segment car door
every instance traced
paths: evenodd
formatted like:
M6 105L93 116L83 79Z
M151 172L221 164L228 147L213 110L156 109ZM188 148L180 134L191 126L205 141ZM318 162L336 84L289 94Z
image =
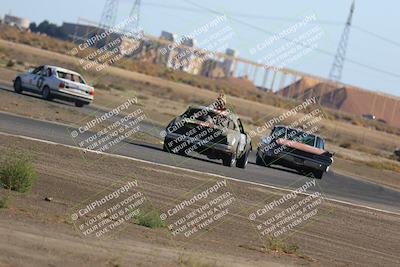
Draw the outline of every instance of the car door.
M41 73L44 67L45 66L40 66L36 68L32 71L33 72L28 73L22 77L22 85L23 87L28 89L32 89L36 90L37 89L36 82L37 84L37 80Z
M47 78L48 80L49 72L50 69L50 77L51 75L51 69L47 67L43 67L40 72L37 73L33 79L33 84L35 88L33 88L39 92L42 92L43 87L46 81Z

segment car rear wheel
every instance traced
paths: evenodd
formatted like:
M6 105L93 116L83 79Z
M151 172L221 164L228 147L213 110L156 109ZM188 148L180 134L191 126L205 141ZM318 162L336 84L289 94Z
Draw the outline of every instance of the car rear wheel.
M174 150L174 147L170 145L168 145L168 142L172 141L170 140L164 139L163 147L163 151L170 153L174 153L173 148Z
M266 156L267 157L261 158L257 153L256 164L260 166L269 167L271 164L273 160L273 158L270 158Z
M166 140L165 138L163 146L163 151L170 153L176 154L184 156L186 156L188 155L185 151L184 149L179 149L175 150L175 148L179 145L168 145L168 142L172 141L170 140Z
M222 158L222 162L224 166L232 167L235 166L236 160L236 154L232 153L232 154L227 155Z
M265 166L265 164L262 158L257 154L256 159L256 165L263 166Z
M163 146L163 150L164 152L168 152L169 154L170 151L167 146L166 144L166 140L164 140Z
M14 86L13 84L14 90L15 92L20 94L20 92L21 94L23 90L22 85L22 83L20 78L17 78L14 82Z
M42 92L42 98L46 100L51 100L52 98L51 94L50 89L48 86L44 86L46 87L43 87Z
M250 151L248 151L244 153L237 161L236 166L240 168L246 168L247 164L248 164L248 160L249 154Z
M85 103L81 101L76 101L75 104L76 107L83 107Z
M317 179L322 179L324 172L325 171L315 170L312 172L314 177Z

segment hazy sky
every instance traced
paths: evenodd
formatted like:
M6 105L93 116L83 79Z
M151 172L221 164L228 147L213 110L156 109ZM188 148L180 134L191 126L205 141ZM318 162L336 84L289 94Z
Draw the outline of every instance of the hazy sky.
M142 9L140 22L146 33L158 36L163 29L180 34L191 33L217 16L209 11L202 9L196 12L192 9L199 9L193 3L227 14L229 20L228 23L235 33L233 37L229 39L229 46L238 50L241 57L249 58L255 61L266 55L265 51L251 55L249 49L269 38L268 32L279 32L302 19L304 15L315 14L324 32L324 36L318 43L318 48L329 53L312 52L286 67L320 76L327 77L333 61L331 54L335 54L342 30L350 9L351 0L322 1L318 0L283 0L279 1L259 0L236 1L232 0L142 0ZM400 55L400 18L399 14L400 2L395 0L357 0L353 20L353 24L358 27L351 30L347 54L348 58L367 66L389 72L394 75L384 74L349 62L345 63L342 81L351 84L376 91L384 92L400 96L400 69L399 65ZM0 15L10 12L14 15L26 18L37 23L47 19L52 22L60 24L64 21L69 22L77 22L78 16L93 21L99 21L106 0L71 0L65 1L43 0L39 1L23 0L0 0ZM134 0L120 0L118 18L119 22L128 15ZM387 41L364 33L359 28L386 37ZM188 10L177 9L176 6L184 7ZM170 6L169 9L158 5Z

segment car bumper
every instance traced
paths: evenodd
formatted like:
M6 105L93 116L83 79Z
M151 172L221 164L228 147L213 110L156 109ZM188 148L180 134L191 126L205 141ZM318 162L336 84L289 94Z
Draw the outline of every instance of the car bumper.
M316 170L324 171L328 171L330 164L328 165L319 161L314 160L312 159L306 158L290 153L281 153L277 156L281 159L297 167L304 167Z
M297 168L305 168L323 171L328 172L329 168L332 163L328 163L317 160L312 159L288 152L279 152L278 154L270 153L266 153L258 154L264 159L268 157L278 164L286 165L287 166Z
M178 143L184 143L188 144L185 148L185 150L195 146L195 144L201 144L196 149L192 150L197 152L207 150L213 151L217 151L226 154L233 153L233 146L219 143L215 143L211 141L202 144L201 145L202 139L196 139L198 140L194 141L190 138L184 135L173 133L168 133L165 138L170 141L177 140L179 140Z
M93 100L93 96L88 95L84 95L69 91L60 89L58 90L53 90L55 89L51 90L51 94L56 97L59 98L71 101L81 101L87 103L91 103Z

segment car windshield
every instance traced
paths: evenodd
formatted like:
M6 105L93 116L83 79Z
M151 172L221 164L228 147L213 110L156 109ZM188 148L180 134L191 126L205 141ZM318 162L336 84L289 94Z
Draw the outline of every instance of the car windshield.
M272 133L272 137L275 139L285 138L286 134L286 129L285 127L281 127L277 126L279 127L275 127Z
M79 75L71 73L61 71L57 71L58 78L59 77L63 79L66 79L71 81L76 82L83 84L86 84L82 77Z
M299 142L307 145L314 146L315 142L315 136L302 131L300 131L293 129L288 129L287 132L287 139L291 140L292 141Z
M200 121L212 123L218 126L225 127L227 127L231 129L234 129L234 124L232 120L231 120L226 116L220 113L205 109L189 109L184 114L186 118L198 120Z

